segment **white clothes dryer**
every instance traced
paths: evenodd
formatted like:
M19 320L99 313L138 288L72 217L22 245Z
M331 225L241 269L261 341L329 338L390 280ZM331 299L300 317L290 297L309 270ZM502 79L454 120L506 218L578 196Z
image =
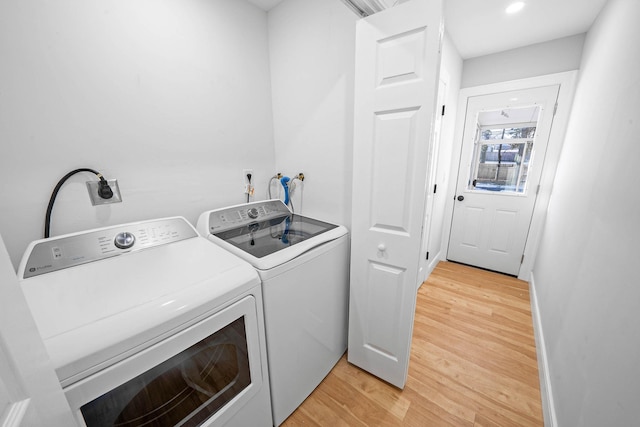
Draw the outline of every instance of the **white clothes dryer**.
M347 348L349 279L349 238L347 228L292 213L279 199L244 204L206 212L200 216L197 226L199 232L215 243L247 261L255 267L262 281L268 360L271 388L274 426L278 426L304 401L336 364Z
M66 396L80 425L85 426L268 426L272 423L260 280L254 269L246 262L206 241L184 218L176 217L108 227L36 241L27 248L18 272L20 283Z

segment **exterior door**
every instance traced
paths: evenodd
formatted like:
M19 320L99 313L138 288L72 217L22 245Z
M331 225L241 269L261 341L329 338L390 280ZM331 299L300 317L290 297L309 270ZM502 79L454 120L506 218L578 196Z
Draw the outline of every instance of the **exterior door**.
M8 427L13 426L41 426L66 427L76 425L73 416L48 356L19 284L0 235L0 425Z
M428 173L427 167L430 142L432 137L438 80L441 34L441 0L412 0L358 21L356 33L356 68L354 142L354 176L348 361L400 388L404 387L407 375L414 314Z
M466 113L448 253L447 259L512 275L518 275L524 255L524 251L533 212L558 96L559 85L479 96L469 98Z

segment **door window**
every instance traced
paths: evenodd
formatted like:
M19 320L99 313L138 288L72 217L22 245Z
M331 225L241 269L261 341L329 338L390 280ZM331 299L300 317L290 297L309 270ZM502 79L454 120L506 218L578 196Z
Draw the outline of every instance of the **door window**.
M88 427L101 426L121 426L125 427L144 426L199 426L251 384L244 315L206 338L171 358L81 407L83 417Z
M478 114L477 129L469 181L468 190L523 194L526 192L528 173L533 157L537 122L539 114L539 107L534 106L522 108L502 110L484 111Z

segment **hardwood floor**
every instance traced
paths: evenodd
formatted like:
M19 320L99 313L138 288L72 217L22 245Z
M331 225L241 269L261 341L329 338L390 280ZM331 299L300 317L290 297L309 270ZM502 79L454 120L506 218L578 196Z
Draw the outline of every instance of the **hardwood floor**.
M319 386L285 422L282 426L474 426L478 427L501 426L543 426L536 353L529 298L528 284L510 277L448 262L441 262L419 290L415 319L408 380L404 390L400 390L349 364L344 356Z

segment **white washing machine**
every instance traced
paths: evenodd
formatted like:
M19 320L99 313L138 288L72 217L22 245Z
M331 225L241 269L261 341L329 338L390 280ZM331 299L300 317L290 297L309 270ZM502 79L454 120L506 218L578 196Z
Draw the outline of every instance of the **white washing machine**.
M280 200L268 200L205 212L199 218L197 228L202 235L253 265L260 276L263 290L267 347L274 425L278 426L300 405L330 371L347 349L349 277L349 239L347 228L292 213Z
M21 285L67 398L81 426L271 426L271 411L260 280L254 269L246 262L207 242L184 218L176 217L109 227L36 241L29 246L22 260L18 273Z

